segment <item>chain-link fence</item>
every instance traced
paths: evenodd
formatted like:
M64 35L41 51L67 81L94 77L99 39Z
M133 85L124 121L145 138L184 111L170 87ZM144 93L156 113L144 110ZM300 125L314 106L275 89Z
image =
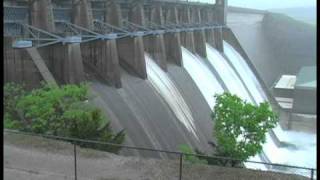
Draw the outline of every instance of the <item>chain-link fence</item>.
M237 175L243 179L316 179L316 169L278 164L250 161L245 161L245 163L239 163L239 160L225 157L215 156L204 156L179 152L153 149L114 144L97 141L28 133L10 130L4 130L4 167L5 179L21 179L26 171L33 179L100 179L143 179L145 178L154 179L238 179ZM100 151L90 148L83 148L97 145L110 147L121 147L121 156L111 153ZM190 163L194 157L201 160L205 160L212 165L204 164L201 161ZM306 177L292 175L294 174L303 175ZM248 168L261 169L256 171Z

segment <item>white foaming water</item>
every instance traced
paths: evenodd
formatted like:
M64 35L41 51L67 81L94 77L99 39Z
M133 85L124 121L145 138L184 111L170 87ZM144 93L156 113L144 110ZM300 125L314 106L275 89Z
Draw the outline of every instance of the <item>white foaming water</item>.
M296 146L296 148L284 147L279 148L274 144L272 138L267 133L266 142L263 146L263 150L271 162L278 163L300 166L311 167L316 168L316 136L312 134L302 133L291 131L283 131L279 124L273 129L273 130L280 141L287 142L292 144ZM253 73L246 62L238 52L230 45L226 42L223 42L225 54L236 69L245 83L257 103L263 102L268 100L261 86ZM304 175L309 175L310 172L296 170L295 172Z
M204 63L203 63L201 58L193 54L189 51L183 47L181 46L182 51L182 55L183 65L184 67L187 71L198 87L204 97L212 110L215 104L215 100L214 96L216 92L219 94L224 92L223 88L221 86L213 74Z
M259 82L256 78L254 74L246 63L246 62L238 52L230 45L228 43L224 41L223 43L224 51L225 54L236 69L240 75L242 79L248 88L250 92L254 97L256 102L259 103L263 102L267 100L267 97L264 92Z
M173 111L180 122L199 140L199 139L196 133L196 129L194 124L194 120L192 116L192 114L188 106L185 102L182 96L179 91L169 77L152 59L146 52L145 56L148 80L157 91L165 100Z
M206 45L207 57L210 63L218 73L219 75L225 83L229 91L233 94L235 94L243 99L248 101L249 102L253 101L252 100L246 89L237 75L234 71L229 65L225 59L220 53L220 52L215 49L208 44L206 42Z
M245 88L243 84L238 76L226 61L226 60L220 53L220 52L215 49L208 44L206 44L206 47L208 59L210 63L216 70L222 79L225 83L231 93L233 93L237 95L243 99L248 101L250 103L256 103L250 97L247 90ZM269 134L268 133L266 138L268 143L267 143L263 145L268 147L263 149L271 150L275 150L277 148L273 141L272 140ZM254 164L250 163L245 163L246 166L250 168L258 168L263 170L267 170L265 166L263 165ZM255 156L250 158L250 160L255 161L261 162L262 161L258 154ZM278 153L273 156L275 158L273 159L278 159L280 155L282 154ZM269 151L267 151L266 154L269 154Z

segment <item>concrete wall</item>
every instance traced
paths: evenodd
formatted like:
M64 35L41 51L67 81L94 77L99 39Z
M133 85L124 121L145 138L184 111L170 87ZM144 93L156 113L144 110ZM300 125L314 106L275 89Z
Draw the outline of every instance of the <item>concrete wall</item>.
M316 38L317 40L316 31L316 27L293 19L293 18L284 15L278 14L268 13L264 17L262 22L263 28L267 41L270 45L271 49L271 53L273 53L276 59L274 66L282 64L281 71L284 74L297 74L303 66L316 66Z
M166 33L164 36L166 52L167 61L170 62L172 62L180 66L182 65L182 60L181 43L181 38L180 33L176 32L177 33ZM164 14L165 18L164 19L165 22L169 22L173 24L178 24L179 22L178 11L177 7L173 6L167 8L166 14Z
M144 37L144 45L145 51L147 51L153 58L156 62L163 70L167 71L167 55L165 45L165 41L164 36L163 34L159 34L157 35L151 35ZM147 19L152 22L159 25L164 25L164 18L162 10L162 6L156 3L149 9L150 13L150 18L145 18L145 20Z
M315 55L316 39L315 29L304 23L301 23L282 15L269 14L265 16L263 12L256 13L250 12L228 12L228 25L232 30L243 48L259 73L266 85L271 88L275 81L283 74L290 74L294 75L304 66L310 66L315 65L316 61Z
M136 36L134 37L128 37L120 39L117 39L117 46L119 57L119 61L121 66L122 66L127 70L135 74L139 77L143 79L147 78L145 58L144 57L144 50L145 50L142 36ZM143 26L145 22L144 19L144 11L143 7L141 3L137 3L129 9L128 15L129 21L139 25ZM123 27L122 19L123 21L123 14L119 13L120 5L118 4L114 4L115 9L116 13L114 16L118 16L114 20L108 23L114 25L118 25L119 27ZM116 20L120 21L118 22L114 21Z
M317 114L317 98L314 98L318 96L317 95L316 88L310 89L304 88L300 88L296 87L293 94L294 99L292 111L295 113L308 114L313 114L313 115Z
M54 77L58 82L59 83L64 84L75 83L79 83L83 81L84 79L84 74L81 54L80 49L80 44L68 44L64 45L60 44L55 44L55 45L44 47L38 49L41 56L43 58Z
M142 37L138 37L130 38L132 37L128 37L126 38L118 39L117 42L117 47L120 52L119 55L120 60L120 64L129 71L133 72L141 78L145 79L147 78L146 67L144 56L144 48L143 39Z
M118 51L117 47L116 40L97 40L84 43L81 43L81 55L83 58L85 65L90 67L95 71L110 85L118 88L122 87L120 73L120 69ZM85 28L90 30L94 30L93 21L93 14L91 10L91 1L83 0L73 6L72 22L77 25ZM121 18L121 13L119 16L119 8L115 3L111 3L110 6L106 9L108 13L106 13L104 19L112 21L114 23Z
M51 0L37 0L35 1L30 1L30 23L34 26L42 29L49 32L53 32L56 30L55 29L52 5Z
M205 58L206 58L207 55L206 50L206 45L205 47L206 40L205 31L203 30L198 30L194 31L194 37L195 49L196 53ZM190 9L191 17L191 23L200 23L205 22L203 18L202 20L201 13L201 9L196 7Z
M99 40L95 41L81 44L81 52L84 63L85 63L84 66L89 66L94 69L95 73L96 72L105 80L112 86L119 87L117 88L121 87L121 83L119 65L119 60L117 48L115 40L101 41L103 40Z
M11 82L20 83L26 85L26 88L29 89L40 86L40 81L42 81L43 80L39 71L28 54L25 49L13 49L11 46L14 39L15 38L9 37L4 37L3 44L3 61L4 69L3 67L4 73L3 71L4 79L4 83Z
M91 10L91 3L86 0L79 0L77 3L76 2L72 8L72 23L76 24L80 26L84 27L88 29L93 29L93 16Z

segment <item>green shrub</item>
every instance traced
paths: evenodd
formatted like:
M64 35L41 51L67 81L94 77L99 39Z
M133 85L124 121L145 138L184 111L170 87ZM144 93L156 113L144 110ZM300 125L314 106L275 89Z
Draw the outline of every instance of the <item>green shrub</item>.
M12 129L16 129L22 126L23 122L21 120L21 112L18 110L17 105L18 101L26 94L22 85L18 85L14 83L6 83L3 88L4 92L3 96L4 114L3 113L4 117L3 116L4 122L4 127L7 128Z
M45 85L39 89L35 89L28 93L21 91L20 86L11 84L9 84L5 89L6 96L5 97L5 128L12 128L35 133L45 134L84 139L101 141L120 144L124 142L125 135L124 130L114 134L111 129L109 120L102 113L98 108L92 106L88 101L88 88L86 84L76 85L66 85L61 87ZM78 143L83 146L91 147L113 152L117 152L121 149L117 147L104 146L91 144ZM8 91L13 89L15 91Z
M208 164L208 162L204 159L194 155L184 155L184 160L185 160L191 163L198 164ZM191 154L196 154L192 149L192 148L185 144L179 145L179 149L182 153Z

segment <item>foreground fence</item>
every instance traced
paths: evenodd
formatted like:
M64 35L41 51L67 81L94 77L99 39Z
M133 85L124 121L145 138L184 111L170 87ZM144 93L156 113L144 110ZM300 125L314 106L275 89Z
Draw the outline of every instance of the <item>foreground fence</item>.
M49 135L35 134L5 129L3 133L12 134L16 134L24 136L32 136L40 138L42 137L50 139L67 141L72 143L72 147L70 147L66 153L70 156L56 157L52 157L52 159L62 158L58 161L61 162L61 167L55 167L62 170L58 173L64 174L67 173L75 179L79 179L83 176L78 174L80 172L83 174L93 173L100 171L94 168L94 164L98 164L98 166L105 166L99 162L98 154L99 150L94 152L96 159L93 164L90 165L86 159L87 155L93 152L86 152L86 156L83 155L86 150L83 148L79 148L78 144L84 144L91 145L89 144L112 146L117 147L121 147L124 152L129 152L130 150L138 152L149 152L148 156L158 157L163 157L165 153L169 159L179 160L178 162L174 161L177 166L169 167L175 171L172 173L176 175L179 180L183 180L183 175L187 175L186 174L188 170L184 171L183 167L190 165L190 163L186 163L184 159L189 157L193 157L204 158L213 160L214 159L223 162L228 163L228 162L232 163L239 162L239 160L225 157L215 156L204 156L196 154L191 154L179 152L154 149L140 147L136 147L109 143L99 141L62 137ZM267 171L273 171L296 174L302 174L308 177L313 180L315 177L316 169L303 167L293 166L280 164L270 163L251 161L245 161L245 164L255 164L269 167ZM29 165L46 166L35 161L27 163ZM50 146L39 142L35 146L41 146L45 147L50 148ZM242 166L233 166L233 168L245 168ZM49 154L44 154L43 157L49 157ZM27 142L22 142L24 138L20 139L21 143L29 143ZM37 159L33 157L32 158L32 154L30 154L30 159ZM104 172L106 177L108 172ZM293 171L289 171L289 169L294 169ZM93 168L90 171L90 166ZM48 167L51 168L52 164ZM135 154L131 152L130 154Z

